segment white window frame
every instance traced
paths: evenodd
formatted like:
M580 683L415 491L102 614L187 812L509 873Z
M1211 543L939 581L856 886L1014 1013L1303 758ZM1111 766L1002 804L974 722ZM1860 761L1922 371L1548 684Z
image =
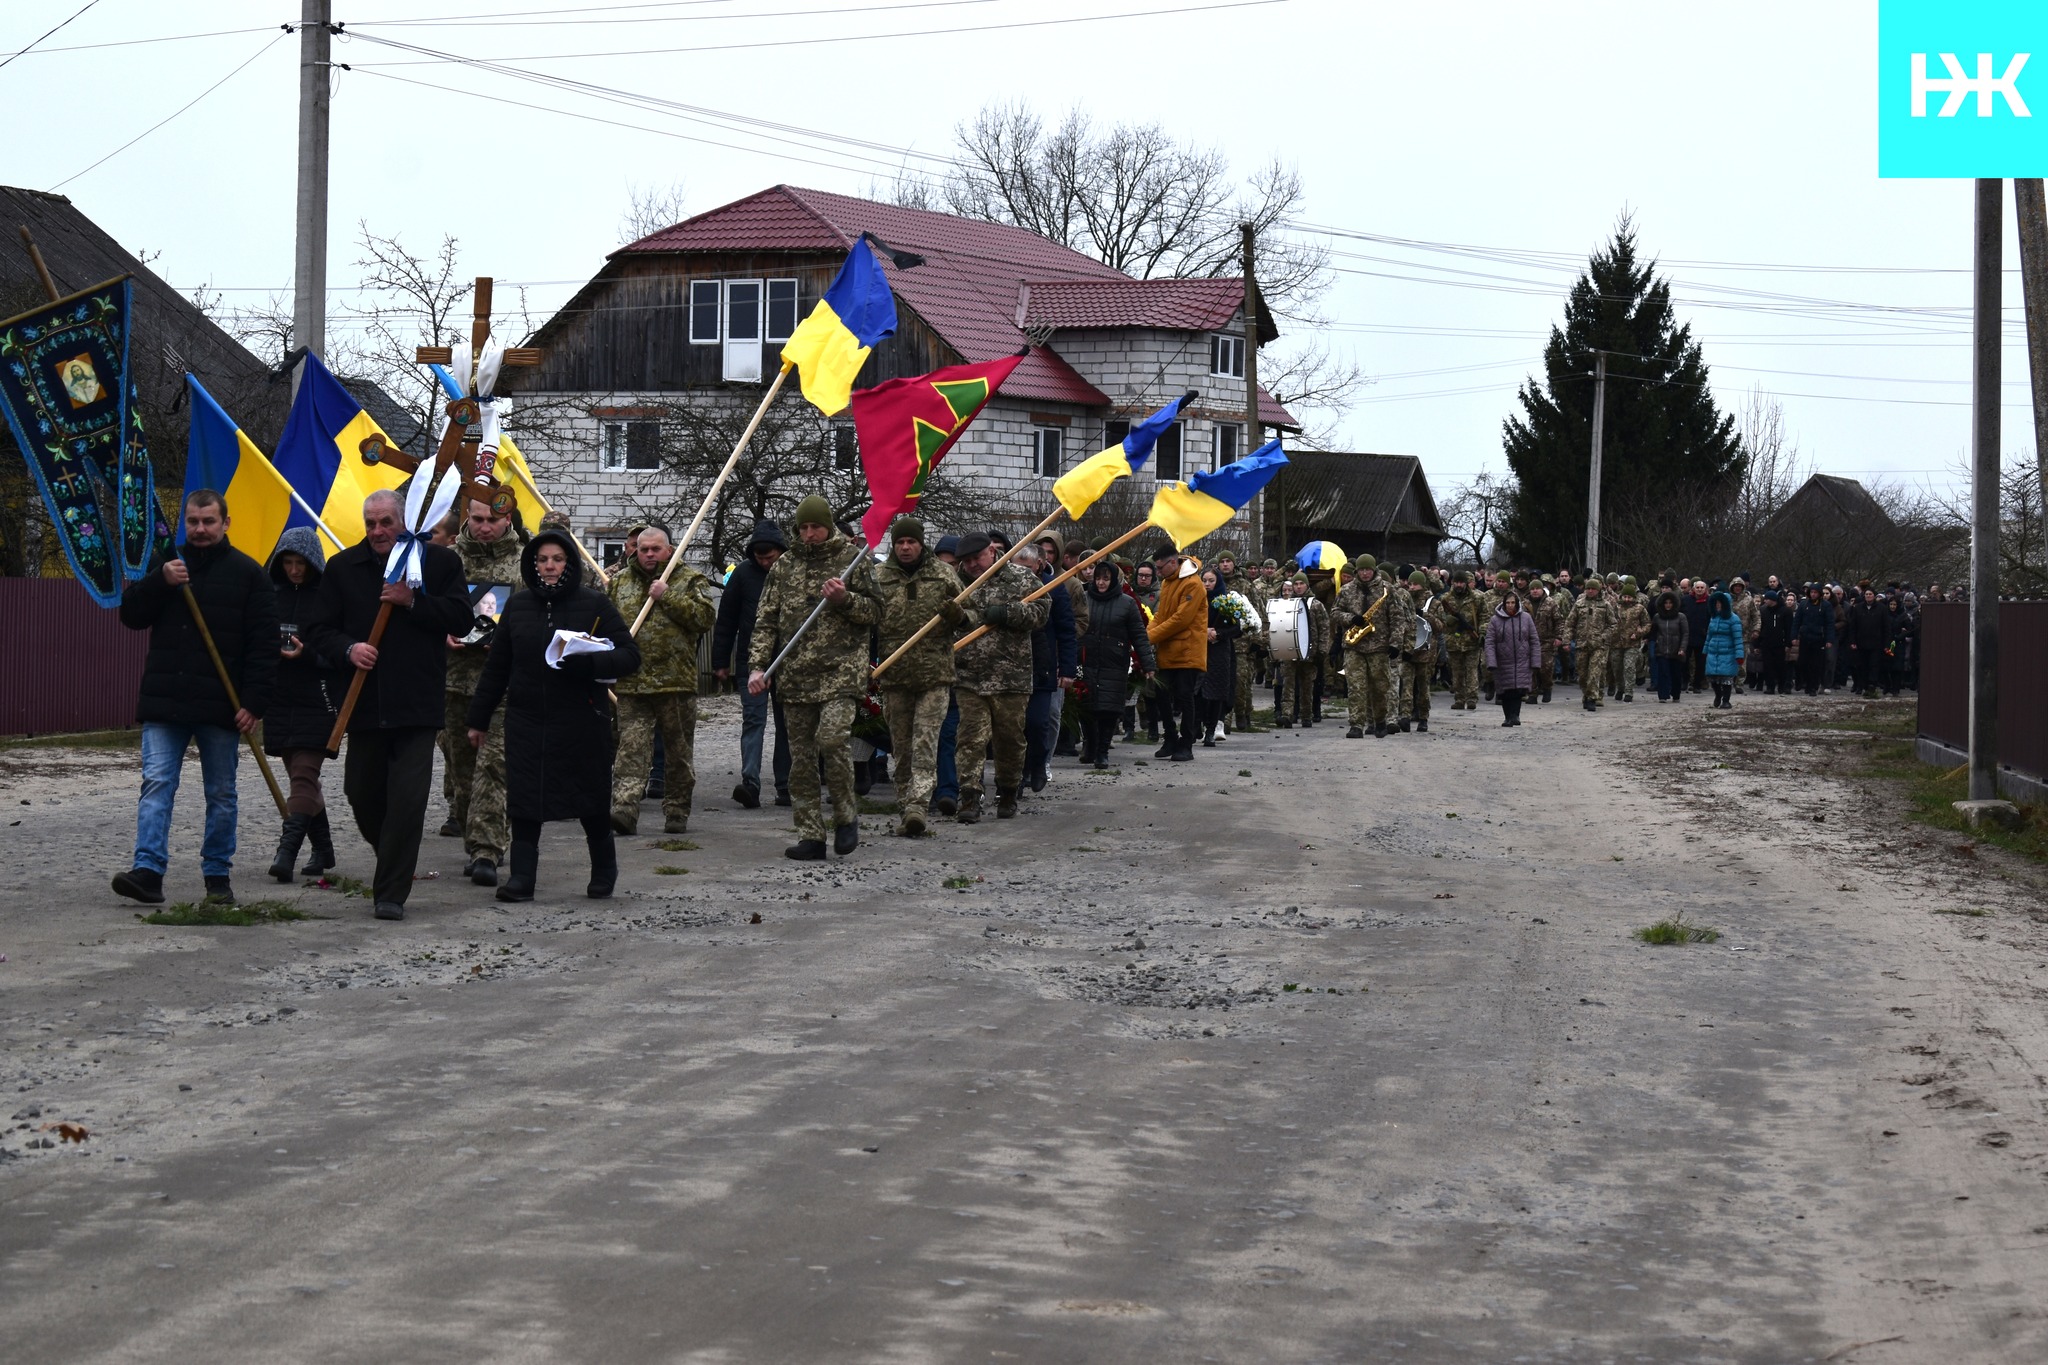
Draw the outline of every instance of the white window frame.
M721 329L723 344L721 373L726 382L758 382L762 375L763 333L765 329L765 285L761 279L728 279L723 282L724 310ZM752 337L733 336L734 290L750 288L754 291L754 329Z
M1035 425L1032 429L1033 470L1036 477L1056 480L1064 471L1066 429L1057 426ZM1053 458L1048 469L1047 446L1053 447Z
M621 531L590 533L594 552L601 565L609 570L610 566L622 563L625 551L625 532Z
M857 430L851 423L837 423L831 429L828 438L828 456L834 469L845 471L861 468Z
M711 346L720 344L724 310L722 282L717 280L694 280L689 282L687 313L690 344ZM709 293L709 302L702 305L713 310L713 324L708 334L700 334L696 326L701 294Z
M1211 470L1217 470L1245 456L1243 424L1223 422L1216 422L1214 426L1215 432ZM1226 452L1226 433L1231 449Z
M598 449L598 468L604 472L623 472L627 467L628 430L624 420L607 420L600 423Z
M1245 340L1243 336L1226 333L1212 333L1211 338L1211 376L1243 379L1245 374Z
M1186 480L1188 472L1188 455L1184 421L1175 421L1163 432L1155 446L1148 464L1158 482L1169 483ZM1176 470L1170 474L1164 468L1162 446L1166 445L1168 434L1173 435Z
M763 341L768 344L778 344L788 341L800 319L799 313L801 297L800 282L795 279L771 279L766 280L763 299ZM773 316L773 300L776 292L786 286L788 294L790 329L778 335L775 330Z

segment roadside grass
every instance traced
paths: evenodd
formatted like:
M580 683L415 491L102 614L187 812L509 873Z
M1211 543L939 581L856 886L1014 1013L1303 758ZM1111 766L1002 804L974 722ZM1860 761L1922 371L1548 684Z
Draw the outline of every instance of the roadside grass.
M0 740L0 750L44 748L92 749L139 749L140 729L129 729L15 737Z
M900 801L884 801L870 797L861 797L858 803L859 813L867 815L890 815L900 813L901 805Z
M148 924L184 927L227 926L237 927L311 920L318 917L300 911L281 901L273 900L255 900L236 904L213 902L179 902L148 914L137 914L136 918Z
M1992 915L1992 911L1978 907L1955 907L1953 908L1937 908L1932 912L1936 914L1967 917L1988 917Z
M675 838L666 838L656 842L653 847L660 851L671 852L684 852L697 851L702 847L692 840Z
M1681 945L1693 943L1713 943L1721 937L1719 931L1708 927L1686 924L1680 914L1633 931L1633 937L1647 944L1656 945Z
M1909 713L1897 719L1886 717L1881 727L1838 724L1830 728L1864 731L1868 736L1860 775L1898 784L1910 818L1923 825L1996 846L2036 862L2048 863L2048 811L2038 806L2020 805L2022 824L2013 831L1991 826L1972 829L1952 805L1968 798L1968 778L1964 770L1945 770L1919 761L1914 746L1915 722Z
M664 864L655 866L652 870L657 875L666 876L685 875L689 873L689 869L678 865Z
M311 885L339 891L345 895L366 898L373 898L373 889L370 884L353 877L330 873L312 882Z

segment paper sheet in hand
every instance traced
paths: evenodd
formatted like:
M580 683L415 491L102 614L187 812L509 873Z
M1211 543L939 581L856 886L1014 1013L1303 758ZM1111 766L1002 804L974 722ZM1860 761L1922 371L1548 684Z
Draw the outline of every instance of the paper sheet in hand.
M545 661L550 668L559 669L564 658L578 655L611 651L615 647L612 641L582 632L557 630L545 652Z

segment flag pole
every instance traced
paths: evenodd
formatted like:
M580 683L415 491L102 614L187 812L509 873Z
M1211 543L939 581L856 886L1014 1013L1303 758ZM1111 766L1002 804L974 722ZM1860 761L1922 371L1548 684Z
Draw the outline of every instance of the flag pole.
M955 603L964 606L971 595L989 580L1025 546L1031 544L1057 520L1064 514L1064 507L1057 507L1043 521L1016 541L954 599ZM943 618L935 615L907 639L900 647L874 667L870 678L877 678L940 624Z
M1143 522L1050 580L1020 600L1027 602L1037 600L1074 577L1090 569L1151 527L1153 523L1148 520ZM970 632L954 644L955 651L985 635L990 628L984 624Z
M695 516L674 546L669 560L658 581L666 584L681 564L684 552L707 515L720 490L733 472L787 377L795 367L793 362L784 358L778 372L722 469L705 495ZM650 595L643 602L628 633L635 636L652 609L656 598Z
M507 466L510 472L527 490L541 506L545 514L552 514L555 510L523 467L521 463ZM610 581L601 564L572 530L565 530L582 554L585 561L604 581Z
M763 672L764 678L772 679L775 673L821 614L828 601L822 595L810 614L794 633ZM863 541L854 558L839 576L842 580L855 569L870 552L871 548Z
M226 693L230 707L237 712L243 710L238 693L205 620L189 580L181 586L186 606L207 650ZM285 797L261 747L253 731L242 736L247 742L282 817L289 818Z

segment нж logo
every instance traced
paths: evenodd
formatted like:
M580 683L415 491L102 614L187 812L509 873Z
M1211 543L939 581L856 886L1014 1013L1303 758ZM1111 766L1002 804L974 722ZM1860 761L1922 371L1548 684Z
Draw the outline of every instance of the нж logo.
M1976 113L1979 118L1991 118L1994 113L1996 97L2003 96L2014 116L2030 119L2030 111L2016 88L2016 82L2031 54L2022 52L2014 55L2002 76L1992 77L1993 56L1989 53L1977 53L1977 71L1974 79L1966 77L1959 61L1953 53L1940 53L1940 59L1948 74L1948 78L1929 78L1927 71L1928 53L1912 53L1912 118L1927 118L1927 98L1930 93L1945 93L1947 97L1936 117L1955 118L1967 96L1974 94L1976 98Z

